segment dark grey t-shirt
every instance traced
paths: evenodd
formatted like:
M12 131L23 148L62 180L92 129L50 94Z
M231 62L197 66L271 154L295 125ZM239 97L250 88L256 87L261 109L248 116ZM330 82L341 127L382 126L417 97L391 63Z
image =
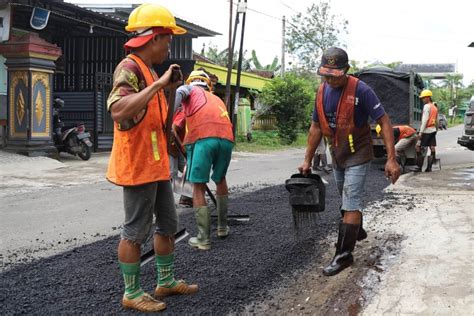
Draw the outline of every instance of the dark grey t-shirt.
M382 117L385 113L383 106L373 90L367 84L360 80L359 81L356 90L356 97L354 115L354 122L356 127L361 127L368 122L369 117L374 121L376 121ZM338 104L344 88L332 88L327 84L325 83L323 99L324 110L330 127L335 130L336 126L336 117ZM319 122L318 115L315 107L312 118L314 122Z

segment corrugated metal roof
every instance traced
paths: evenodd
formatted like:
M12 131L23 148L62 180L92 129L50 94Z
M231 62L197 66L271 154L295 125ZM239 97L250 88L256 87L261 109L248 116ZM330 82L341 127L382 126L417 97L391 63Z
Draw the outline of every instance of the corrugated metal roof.
M97 13L105 17L115 19L127 25L128 16L133 9L140 4L101 4L99 3L94 5L90 4L70 4L77 7L82 8L89 11ZM203 37L221 35L220 33L213 31L198 25L190 22L178 17L175 17L178 25L185 28L191 35Z
M254 89L260 91L268 83L273 80L266 78L253 74L241 71L241 77L240 86L244 88ZM222 85L226 85L227 68L214 64L208 63L201 61L196 61L194 68L195 70L201 67L205 68L205 70L218 77L218 82ZM237 79L237 70L232 69L231 80L231 85L235 86Z
M36 6L50 10L52 14L55 14L73 20L94 26L118 32L127 35L124 29L127 22L129 13L140 4L117 5L117 7L108 6L110 10L105 10L107 4L101 5L83 5L66 2L63 0L38 0L34 1L30 0L10 0L11 5L20 8L32 8ZM176 21L178 25L185 28L189 32L183 36L197 37L204 37L220 35L221 34L177 17ZM93 23L93 21L86 21L81 19L85 17L98 20L102 23ZM100 12L104 10L107 12Z

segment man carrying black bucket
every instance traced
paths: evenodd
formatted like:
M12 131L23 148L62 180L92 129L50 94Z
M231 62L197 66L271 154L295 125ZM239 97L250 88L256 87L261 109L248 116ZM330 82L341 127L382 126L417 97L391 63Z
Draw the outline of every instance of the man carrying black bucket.
M298 169L304 176L310 172L311 164L315 150L324 136L328 138L337 188L342 198L341 212L343 219L340 223L335 255L331 262L323 269L323 274L329 276L337 274L353 263L352 252L357 241L368 237L362 227L362 204L365 180L370 167L370 163L373 158L371 131L368 121L369 117L380 125L387 153L387 161L385 167L385 175L390 178L392 183L396 182L400 174L400 167L396 160L392 127L389 118L375 93L368 85L354 77L347 75L349 68L347 53L342 49L333 47L326 50L323 54L318 72L324 79L316 95L316 103L311 126L309 130L308 141L304 162Z

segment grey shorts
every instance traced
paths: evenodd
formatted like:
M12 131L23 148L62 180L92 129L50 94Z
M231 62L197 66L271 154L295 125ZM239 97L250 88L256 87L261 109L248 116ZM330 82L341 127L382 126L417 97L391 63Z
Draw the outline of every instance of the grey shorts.
M149 234L153 221L153 215L155 215L156 223L155 233L165 236L172 236L177 232L178 224L178 218L175 206L172 188L170 181L160 181L138 186L129 186L123 188L124 199L125 219L121 236L122 239L133 241L140 244L144 242Z
M363 164L345 168L346 169L334 169L334 174L337 187L342 199L342 209L346 211L353 211L357 210L363 212L363 202L365 181L372 162L368 162Z

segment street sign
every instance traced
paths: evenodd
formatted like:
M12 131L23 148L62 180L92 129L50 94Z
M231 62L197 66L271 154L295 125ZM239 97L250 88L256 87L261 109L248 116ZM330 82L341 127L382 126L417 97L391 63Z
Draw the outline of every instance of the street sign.
M35 29L37 30L41 30L45 28L48 22L50 11L42 8L35 7L33 10L30 21L30 26Z

